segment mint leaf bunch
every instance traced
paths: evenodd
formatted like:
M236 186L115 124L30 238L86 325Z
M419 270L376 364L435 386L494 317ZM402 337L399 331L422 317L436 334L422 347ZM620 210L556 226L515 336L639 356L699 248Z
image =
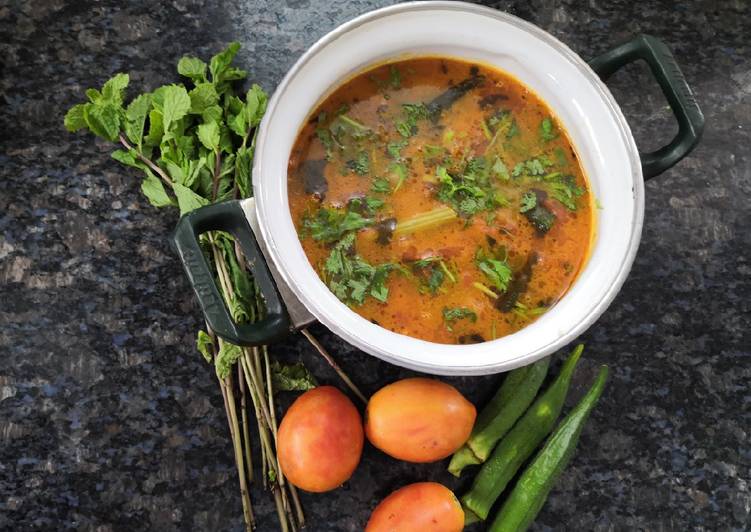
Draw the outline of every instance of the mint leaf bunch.
M64 124L69 131L87 130L99 137L123 145L111 155L121 163L143 171L142 191L152 205L159 207L178 206L181 215L212 202L251 195L250 173L255 132L266 109L267 95L258 85L254 85L242 96L236 94L234 83L246 79L247 72L231 64L241 45L235 42L213 57L208 64L199 58L187 56L178 61L178 73L186 78L186 83L165 85L151 92L138 95L125 105L125 92L130 82L128 74L118 73L105 83L100 90L89 89L85 92L89 101L74 106L66 113Z

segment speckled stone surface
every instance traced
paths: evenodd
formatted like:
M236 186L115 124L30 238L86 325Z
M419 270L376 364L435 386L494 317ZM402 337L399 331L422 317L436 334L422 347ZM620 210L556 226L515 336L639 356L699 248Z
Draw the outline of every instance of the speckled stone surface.
M0 3L0 390L0 530L161 530L242 530L241 506L221 398L213 374L193 347L194 334L202 319L168 242L175 215L154 210L141 196L135 175L108 158L109 146L62 130L63 111L117 70L130 72L132 87L148 89L175 79L173 65L184 52L208 56L233 38L245 43L239 62L269 91L306 47L339 23L386 2L372 0L319 2L214 0L121 1L6 0ZM751 180L751 3L742 0L718 2L544 1L502 1L492 4L545 28L587 59L640 31L660 36L672 47L708 118L704 141L691 156L647 186L644 237L631 276L610 309L583 337L589 349L575 382L572 401L578 398L601 362L613 368L609 386L584 433L579 452L538 519L535 530L746 530L751 528L751 350L750 318ZM368 447L353 479L334 493L302 497L312 531L360 531L376 501L404 483L431 478L461 490L440 465L401 464ZM633 67L619 73L611 82L642 147L654 147L673 133L662 96L644 68ZM366 356L318 325L313 330L366 392L410 373ZM276 357L307 362L322 382L338 382L303 339L295 336L271 349ZM482 403L499 380L495 377L452 380L472 399ZM270 497L255 487L252 494L261 531L277 529Z

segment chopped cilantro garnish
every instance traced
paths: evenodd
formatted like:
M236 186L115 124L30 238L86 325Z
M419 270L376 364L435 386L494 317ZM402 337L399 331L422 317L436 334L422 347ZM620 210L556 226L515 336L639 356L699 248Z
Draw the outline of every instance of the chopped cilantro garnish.
M499 292L505 292L513 275L510 267L507 262L505 257L494 256L488 255L481 247L477 252L475 260L477 265L480 270L490 282L492 286L496 288Z
M399 69L395 65L391 65L389 71L389 80L390 84L393 89L397 89L401 88L401 77Z
M534 192L528 191L522 197L519 212L524 213L533 209L537 206L537 197Z
M399 268L398 264L386 263L375 266L371 265L355 252L355 233L349 233L333 247L324 265L325 280L331 291L342 301L350 306L363 304L366 297L370 296L381 302L385 302L388 297L388 288L385 284L391 271Z
M387 144L387 152L390 157L397 160L401 159L401 151L407 146L409 141L405 139L400 141L394 141Z
M386 194L391 192L391 186L389 180L382 178L375 178L371 186L371 191L378 193L386 193Z
M469 217L481 211L489 211L507 204L507 200L493 185L490 179L491 169L484 157L476 157L467 162L462 171L450 173L444 166L438 166L436 173L436 177L439 184L437 195L440 200L452 206L457 213L465 217Z
M328 243L333 242L341 238L348 232L355 231L373 224L373 219L364 217L360 214L351 210L332 209L323 207L318 210L314 216L306 216L303 221L303 228L313 239Z
M449 269L441 257L437 256L432 256L412 262L412 269L415 275L420 280L420 291L423 293L429 293L435 295L440 289L445 280L448 279L452 282L456 282L456 277Z
M408 138L415 134L417 131L417 125L418 121L430 118L431 114L425 104L419 103L421 104L402 104L403 116L395 125L397 130L403 137Z
M540 135L543 141L550 141L558 137L558 133L554 123L550 117L545 117L542 121L540 125Z
M448 308L444 307L442 312L445 323L448 330L452 332L452 326L457 320L468 319L473 323L477 321L477 314L469 308L463 307Z
M357 155L357 159L352 159L347 161L346 165L349 170L359 175L365 175L369 172L370 168L370 159L368 153L365 151L360 151Z

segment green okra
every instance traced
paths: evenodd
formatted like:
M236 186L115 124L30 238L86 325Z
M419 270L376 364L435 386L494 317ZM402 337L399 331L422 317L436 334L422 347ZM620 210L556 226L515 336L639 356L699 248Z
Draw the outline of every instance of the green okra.
M570 461L577 445L580 435L589 415L595 406L604 388L608 373L608 367L603 365L593 385L585 396L563 420L558 426L543 448L521 476L490 527L489 532L521 532L527 529L542 508L552 487Z
M574 370L583 350L583 345L579 344L565 362L559 374L550 386L533 404L500 442L478 473L469 492L461 498L463 506L471 511L482 520L486 520L491 507L521 466L531 455L553 428L564 404Z
M465 466L484 463L490 455L495 445L511 428L533 401L547 373L549 365L549 358L547 357L533 364L511 371L506 378L496 394L480 413L467 443L454 454L448 468L449 472L458 477Z

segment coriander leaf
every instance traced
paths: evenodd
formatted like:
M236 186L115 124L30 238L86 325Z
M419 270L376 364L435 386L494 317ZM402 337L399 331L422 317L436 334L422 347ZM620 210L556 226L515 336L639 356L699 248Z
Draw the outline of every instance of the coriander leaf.
M163 126L165 132L169 132L172 125L186 115L190 109L191 105L191 100L184 86L171 85L159 88L161 98Z
M111 141L115 141L118 137L120 130L120 110L115 106L108 104L91 104L84 107L83 111L84 119L90 131L99 136Z
M197 129L197 136L203 146L210 150L215 151L219 146L220 136L219 125L215 122L210 122L199 125Z
M218 353L215 360L216 374L222 379L226 378L229 374L232 367L237 361L242 354L242 350L239 346L226 342L222 342Z
M367 197L365 199L366 206L368 210L373 211L380 209L384 206L385 202L379 198Z
M524 213L531 210L537 206L537 197L534 192L528 191L522 196L520 208L520 212Z
M548 183L548 187L550 191L551 196L569 209L573 211L577 209L576 199L584 194L585 189L577 185L574 176L570 175L561 176L559 175L556 179Z
M125 115L125 133L129 140L141 149L144 131L145 121L151 107L151 94L148 93L137 96L128 106Z
M115 105L116 106L121 106L123 102L123 94L129 83L129 78L128 74L118 73L107 81L103 86L101 94L102 99Z
M356 157L358 158L347 161L346 165L349 170L359 175L365 175L369 172L370 166L370 159L368 153L365 151L360 151Z
M499 178L507 181L510 177L508 169L500 157L496 157L494 163L491 168L491 173L495 176Z
M213 84L207 82L198 83L188 94L190 99L190 113L195 114L201 114L209 107L217 105L219 101L219 97Z
M315 216L306 216L303 221L303 227L312 237L315 240L326 242L333 242L340 239L347 233L351 231L355 231L373 224L373 218L365 218L356 212L325 208L321 207L317 212Z
M157 176L152 173L149 168L144 169L147 177L143 181L141 185L141 190L151 204L156 207L170 206L175 204L174 200L169 197L164 187L162 182Z
M70 108L66 114L64 120L64 124L67 130L71 132L77 131L87 126L84 116L84 109L87 104L78 104Z
M408 138L417 133L417 123L422 120L426 120L431 118L431 113L425 104L419 103L421 104L402 104L403 118L395 124L397 130L403 137Z
M198 350L204 357L208 363L212 363L212 356L213 342L208 334L204 330L199 330L197 334L196 345Z
M180 215L182 216L205 205L209 204L209 200L197 194L189 188L179 183L173 183L172 185L180 210Z
M389 273L395 269L400 269L398 265L387 263L375 266L368 263L357 254L354 246L355 240L355 233L347 233L332 249L324 264L325 281L329 288L340 300L349 305L362 305L368 295L381 302L385 302L388 297L388 289L385 284Z
M500 260L490 257L484 256L484 254L478 254L477 263L478 268L482 271L490 282L501 292L505 292L512 277L512 271L506 260Z
M385 193L387 194L391 192L390 182L384 178L375 178L371 186L371 190L376 193Z
M445 323L448 330L451 331L453 323L459 320L467 319L474 323L477 321L477 314L469 308L463 307L458 307L452 308L444 307L442 312Z
M401 150L405 148L408 144L409 140L403 140L401 141L394 141L387 144L387 152L390 157L397 160L401 159Z
M190 56L183 56L179 61L177 67L178 73L183 76L190 78L194 83L198 84L206 81L207 66L205 62L198 58Z
M281 365L278 361L274 360L271 365L272 385L274 391L304 391L312 389L317 386L317 382L315 378L300 361L295 364Z
M544 190L533 189L528 193L535 194L535 206L525 211L521 211L531 224L537 231L538 235L543 235L549 231L556 219L555 214L542 204L548 196Z
M401 86L401 77L399 69L395 65L391 65L389 71L389 83L393 89L399 89Z
M558 136L554 123L550 117L545 117L542 121L540 125L540 135L543 141L550 141L554 139Z

